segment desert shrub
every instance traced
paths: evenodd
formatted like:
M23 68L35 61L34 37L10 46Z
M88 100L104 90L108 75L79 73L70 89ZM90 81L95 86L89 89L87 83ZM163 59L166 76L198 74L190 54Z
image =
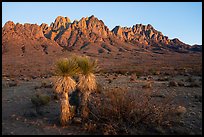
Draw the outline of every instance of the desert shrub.
M98 51L98 53L104 53L104 49L101 49L101 47Z
M120 52L125 52L125 49L124 49L120 47L118 50Z
M200 87L199 83L195 82L191 82L188 86L189 87Z
M112 73L114 73L124 75L127 73L127 70L124 70L120 69L122 70L117 70Z
M96 91L94 92L98 93L102 93L103 89L103 86L99 83L95 84L97 85Z
M137 71L135 72L138 78L142 76L143 74L143 72L141 71Z
M181 81L179 81L178 84L178 86L185 86L183 82Z
M130 80L131 81L135 81L137 78L137 76L134 72L132 75L131 73Z
M38 94L36 94L32 97L31 98L31 102L36 106L40 106L47 105L50 101L50 97L48 95L40 94L36 93Z
M202 102L202 95L194 95L195 100L198 102Z
M52 82L44 81L42 81L41 84L40 88L52 88L54 85Z
M126 89L118 88L111 88L113 89L108 89L104 91L104 92L97 96L91 96L89 103L90 112L88 120L92 122L92 125L95 125L90 132L97 132L98 129L100 133L105 135L110 134L114 135L117 134L130 134L132 129L136 129L134 134L138 134L140 126L154 128L159 126L164 126L168 127L172 125L175 119L173 115L176 111L176 107L172 105L171 101L173 97L169 96L168 98L164 98L163 101L158 101L154 99L148 94L144 93L138 94L138 92L127 92Z
M16 81L8 81L7 83L6 81L5 87L14 87L18 85L18 82Z
M181 106L177 106L179 107L176 107L175 112L176 115L181 116L179 115L184 115L187 111L185 107Z
M169 79L169 77L165 76L164 77L160 77L159 76L158 81L168 81Z
M177 87L178 86L178 82L172 80L172 81L169 82L169 86L176 86Z
M152 88L152 83L150 82L145 82L143 86L141 87L144 88Z
M50 97L47 95L37 93L36 95L35 93L35 95L31 97L31 101L34 106L35 106L36 112L38 114L42 114L40 111L40 107L41 107L48 104L50 101Z
M153 75L159 75L161 73L155 69L151 68L150 70L149 68L149 73Z
M193 76L190 76L184 81L189 82L194 82L196 80L191 77Z

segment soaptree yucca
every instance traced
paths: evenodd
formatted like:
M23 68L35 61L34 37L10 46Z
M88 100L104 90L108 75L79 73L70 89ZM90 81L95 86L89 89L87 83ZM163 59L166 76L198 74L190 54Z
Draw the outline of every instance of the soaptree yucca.
M72 58L66 59L68 58L64 58L57 61L56 66L56 71L57 79L55 85L56 93L58 93L60 95L61 107L60 113L61 111L60 118L60 122L62 126L66 125L66 124L72 117L72 113L71 115L69 100L68 96L69 92L70 92L74 91L76 87L76 83L72 78L72 76L76 75L79 71L78 65L75 59L76 58Z
M84 56L80 56L82 57L78 57L77 60L78 66L80 70L79 79L79 83L78 81L77 87L80 92L81 96L80 104L79 105L79 109L81 116L81 117L86 118L88 113L88 109L87 104L88 98L91 92L95 91L97 87L96 80L94 73L97 69L97 61L89 58L90 57Z

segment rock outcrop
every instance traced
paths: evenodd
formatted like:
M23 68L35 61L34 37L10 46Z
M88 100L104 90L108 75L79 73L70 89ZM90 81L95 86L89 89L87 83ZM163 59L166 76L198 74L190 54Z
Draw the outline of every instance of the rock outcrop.
M11 21L8 21L4 26L2 29L2 54L9 52L14 56L24 56L24 54L36 54L36 56L39 52L41 55L41 52L47 54L49 50L58 50L63 49L54 41L50 40L46 38L43 32L45 32L49 30L49 29L48 25L44 24L41 25L25 23L25 24L16 23L16 24ZM47 51L44 50L45 46L46 46Z

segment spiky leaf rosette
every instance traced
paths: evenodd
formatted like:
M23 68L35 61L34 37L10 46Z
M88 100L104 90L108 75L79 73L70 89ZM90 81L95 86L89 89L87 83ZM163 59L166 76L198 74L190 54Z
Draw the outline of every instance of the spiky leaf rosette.
M60 59L56 64L56 74L58 77L58 78L55 84L56 92L58 93L65 92L67 93L71 91L75 90L76 84L76 83L71 77L75 75L79 72L79 68L75 58L72 58L72 57L68 59L66 58Z
M73 57L68 59L66 58L60 59L56 64L56 75L59 76L70 76L70 77L75 75L79 72L79 68L76 60L76 57Z
M85 56L81 57L78 57L77 60L78 66L80 70L80 71L82 74L83 75L87 75L91 73L93 73L98 69L97 60L90 59L89 57Z

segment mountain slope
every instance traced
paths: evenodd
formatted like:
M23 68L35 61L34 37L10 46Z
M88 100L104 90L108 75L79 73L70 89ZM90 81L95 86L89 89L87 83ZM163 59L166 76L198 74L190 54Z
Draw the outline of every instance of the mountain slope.
M135 49L143 49L151 51L165 51L188 52L192 51L197 52L202 51L202 48L196 48L182 42L178 38L170 39L159 31L153 28L150 24L146 25L138 24L134 25L131 27L124 27L116 26L112 31L107 27L102 20L100 20L92 15L92 16L80 19L79 21L72 21L67 17L58 16L50 25L43 23L39 26L36 24L29 24L27 23L23 25L19 23L15 24L11 21L7 22L2 29L2 40L3 38L2 47L2 54L12 49L19 54L21 53L25 47L25 51L33 53L35 46L40 45L37 49L39 49L40 46L46 55L51 51L55 50L60 51L64 50L90 52L98 54L99 53L116 53L122 50L125 51L129 51ZM14 47L13 45L19 45ZM14 49L18 47L15 51Z

